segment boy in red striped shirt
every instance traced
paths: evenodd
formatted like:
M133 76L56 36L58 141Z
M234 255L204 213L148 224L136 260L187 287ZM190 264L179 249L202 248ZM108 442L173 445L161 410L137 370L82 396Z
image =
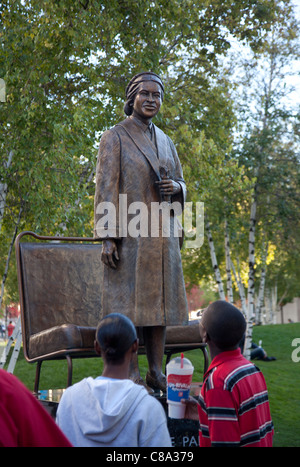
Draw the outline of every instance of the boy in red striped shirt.
M271 417L265 380L259 369L243 357L239 348L239 344L246 330L246 322L241 312L234 306L224 301L216 301L206 309L200 322L200 334L203 342L208 344L212 361L204 377L204 381L198 403L187 400L185 418L199 418L200 425L199 436L199 447L223 447L227 446L272 447L273 425Z

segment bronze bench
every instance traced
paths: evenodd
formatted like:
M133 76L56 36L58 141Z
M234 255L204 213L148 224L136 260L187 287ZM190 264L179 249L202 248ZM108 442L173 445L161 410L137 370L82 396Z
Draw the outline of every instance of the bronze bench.
M15 246L17 263L24 356L29 363L37 362L34 392L38 393L41 365L44 360L53 360L66 358L68 363L68 373L67 386L72 385L72 358L81 358L96 357L94 346L95 331L101 315L101 269L103 265L101 258L101 243L97 240L92 238L58 237L40 236L32 232L22 232L17 237ZM165 351L167 358L166 365L173 354L200 348L204 356L204 373L208 365L208 357L205 343L201 343L198 326L198 322L191 322L189 326L181 326L167 327L167 333ZM139 353L144 353L143 342L140 342ZM26 236L28 241L23 241Z

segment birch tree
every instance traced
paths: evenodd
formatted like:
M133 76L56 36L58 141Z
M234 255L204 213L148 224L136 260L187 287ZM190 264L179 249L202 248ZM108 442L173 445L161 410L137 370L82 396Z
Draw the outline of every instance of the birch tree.
M245 339L244 350L244 354L246 358L250 360L251 347L252 341L252 330L255 317L255 305L254 301L255 293L255 278L254 274L255 260L255 236L256 214L257 204L256 195L254 191L254 194L251 205L250 217L249 240L248 252L249 256L248 288L248 293L247 298L248 302L247 311L247 327Z
M268 242L265 243L267 244L263 244L262 261L260 280L258 293L257 302L255 310L256 318L255 316L255 321L258 325L262 324L262 314L264 307L265 284L266 280L267 259L268 255Z
M237 261L238 266L238 272L236 272L236 269L233 261L231 261L231 268L238 288L241 304L241 310L245 318L247 318L247 304L246 299L244 286L241 277L240 272L239 261Z
M230 246L228 223L226 217L225 220L225 246L226 266L226 285L228 301L231 303L235 302L234 301L233 297L232 280L231 267Z
M225 295L222 280L221 275L216 256L214 244L211 230L210 225L208 220L206 220L206 229L208 241L209 246L210 250L212 265L212 269L213 267L216 283L218 288L219 294L221 300L225 300Z

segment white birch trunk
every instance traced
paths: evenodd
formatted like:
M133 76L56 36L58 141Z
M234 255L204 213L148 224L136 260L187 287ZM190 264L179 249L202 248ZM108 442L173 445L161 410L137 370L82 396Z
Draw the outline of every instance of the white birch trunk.
M225 219L225 248L226 268L226 272L227 280L226 284L227 292L227 298L229 302L229 303L233 303L233 294L232 283L231 266L230 251L230 247L229 236L227 219Z
M263 324L266 324L268 321L270 314L270 306L271 308L270 299L270 293L269 289L266 289L265 293L264 304L265 310L265 314L263 322Z
M250 214L249 244L249 264L248 287L248 293L247 300L248 298L247 319L247 327L245 340L244 353L245 358L249 359L250 361L252 338L253 322L255 318L254 293L254 276L255 254L255 235L256 213L256 209L257 205L255 192L252 202Z
M287 292L284 293L279 302L278 301L278 292L277 283L273 288L272 290L271 301L272 306L271 307L270 319L269 324L274 324L276 323L276 319L277 303L281 303Z
M267 288L265 295L265 302L266 314L264 322L264 324L275 324L276 322L276 315L280 310L280 309L279 305L284 298L287 292L285 291L280 300L278 302L277 291L277 284L271 288Z
M264 298L265 290L266 268L266 264L268 252L268 242L267 242L263 252L262 262L262 266L260 282L258 297L256 308L255 313L256 311L256 324L262 324L263 320L262 319L262 312L264 308Z
M236 282L238 286L241 303L242 312L245 318L246 320L247 318L247 307L245 293L244 286L242 282L239 269L238 270L238 275L237 275L235 267L232 261L231 262L231 268L233 272L235 279Z
M215 251L212 235L209 222L207 220L206 225L206 231L208 239L211 257L212 265L214 271L215 277L217 283L219 294L221 300L225 300L225 295L223 287L223 285L219 268L216 256Z

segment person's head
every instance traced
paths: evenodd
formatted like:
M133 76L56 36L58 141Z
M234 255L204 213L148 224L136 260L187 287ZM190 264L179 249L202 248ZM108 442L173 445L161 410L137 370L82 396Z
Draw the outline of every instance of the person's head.
M95 346L96 350L109 365L119 365L123 363L126 354L133 346L135 352L137 349L137 336L135 327L130 319L123 315L118 313L113 313L104 317L99 323L96 332L96 337Z
M157 74L150 72L143 72L133 77L127 86L126 91L126 100L124 108L125 115L133 115L143 120L151 120L158 112L163 101L164 87L160 78Z
M240 310L231 304L225 301L219 300L209 305L205 310L200 321L200 334L203 342L207 342L209 346L213 346L220 351L234 350L238 347L246 329L246 322L244 317Z

